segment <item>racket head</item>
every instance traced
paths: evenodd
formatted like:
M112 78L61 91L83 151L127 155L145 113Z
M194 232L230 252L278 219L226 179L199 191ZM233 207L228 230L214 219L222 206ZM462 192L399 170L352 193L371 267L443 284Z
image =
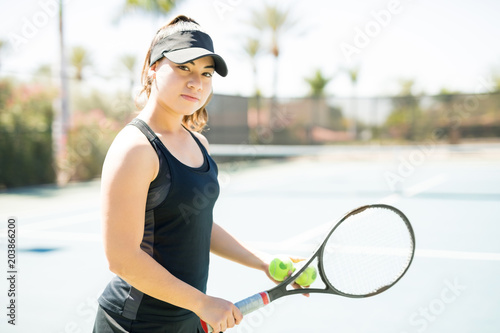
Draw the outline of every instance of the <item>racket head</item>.
M316 254L319 259L318 269L323 281L327 286L327 292L353 298L368 297L376 295L388 289L398 282L407 271L413 260L415 248L415 235L412 227L407 217L399 210L392 206L384 204L375 204L360 207L348 213L332 227Z

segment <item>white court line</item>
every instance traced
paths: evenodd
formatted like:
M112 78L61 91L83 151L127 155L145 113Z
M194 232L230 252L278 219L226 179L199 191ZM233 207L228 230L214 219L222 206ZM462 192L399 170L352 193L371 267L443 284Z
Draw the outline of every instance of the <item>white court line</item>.
M500 253L484 252L477 252L455 251L434 250L428 249L416 249L415 256L420 257L428 258L449 259L472 260L500 261Z
M290 248L299 244L303 244L311 240L321 236L325 237L327 232L333 226L334 220L320 225L303 233L297 235L288 239L278 243L280 247Z
M295 245L307 242L318 237L325 234L335 221L329 221L331 222L324 223L308 231L288 239L280 242L281 246L287 247L290 243ZM448 178L445 174L441 174L434 177L428 179L420 183L413 185L403 192L404 197L411 197L426 191L432 188L445 182ZM392 194L379 200L377 202L388 204L393 204L400 200L403 197L399 194Z
M41 230L62 227L82 223L84 223L98 219L100 215L93 212L86 212L88 213L76 214L72 215L58 218L51 219L46 221L40 222L31 223L26 225L22 225L19 227L21 232L30 230Z
M306 232L280 242L249 242L249 244L258 248L263 249L280 252L297 251L312 251L319 245L308 243L312 240L324 235L334 222L329 222L318 226ZM500 253L482 252L452 251L425 249L416 249L415 256L425 258L448 259L473 260L500 261ZM399 194L392 194L378 201L388 204L393 204L398 201L403 197L411 197L424 192L447 181L448 177L444 174L441 174L410 187L402 192L403 196Z
M23 234L26 232L42 230L68 226L83 223L88 223L94 221L99 218L99 214L94 212L84 212L86 213L75 214L62 217L55 218L43 220L43 221L20 225L19 228L19 232ZM0 235L5 234L8 228L2 228L0 231Z
M448 176L444 174L439 174L439 175L417 184L403 191L404 196L408 197L412 197L416 195L424 192L445 182L448 180Z
M415 257L423 258L442 259L447 259L485 261L500 261L500 253L488 252L449 251L444 250L422 249L417 248L415 252ZM102 242L102 235L98 234L90 233L62 232L36 231L32 231L23 234L23 238L30 239L58 240L71 241ZM313 251L317 246L317 244L309 243L296 243L287 241L278 243L274 242L248 242L248 245L263 250L270 250L278 252L288 252L292 251L307 252Z
M424 192L443 183L447 181L448 177L444 174L440 174L436 176L414 185L403 191L402 194L396 193L390 195L379 200L379 202L391 205L397 202L403 197L412 197L416 195Z
M279 243L278 248L288 248L292 245L296 245L304 243L321 236L325 234L336 221L331 221L320 225L308 231L283 241ZM444 173L436 176L410 187L402 193L404 197L411 197L426 191L445 182L448 178ZM394 204L403 197L399 194L392 194L377 201L378 202L388 204Z
M72 232L50 231L26 230L22 232L20 237L23 239L37 239L44 240L67 241L77 241L98 242L102 242L102 235L93 233ZM6 235L0 233L0 238L6 238Z

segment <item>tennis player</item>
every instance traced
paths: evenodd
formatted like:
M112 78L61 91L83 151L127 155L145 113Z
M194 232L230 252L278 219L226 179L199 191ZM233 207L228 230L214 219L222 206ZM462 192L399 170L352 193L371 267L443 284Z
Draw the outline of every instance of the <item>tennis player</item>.
M209 268L209 252L239 263L268 273L269 258L245 247L213 221L213 208L219 193L216 164L210 156L208 141L200 133L207 121L206 105L212 94L212 77L215 72L224 77L228 71L224 59L215 53L211 39L195 21L185 16L179 16L158 31L152 42L146 57L142 72L143 93L147 96L147 102L136 118L117 135L107 154L102 173L102 213L105 251L111 271L116 274L99 297L99 307L94 326L94 333L122 332L202 332L200 318L213 327L215 332L224 331L241 322L242 314L231 302L205 294Z

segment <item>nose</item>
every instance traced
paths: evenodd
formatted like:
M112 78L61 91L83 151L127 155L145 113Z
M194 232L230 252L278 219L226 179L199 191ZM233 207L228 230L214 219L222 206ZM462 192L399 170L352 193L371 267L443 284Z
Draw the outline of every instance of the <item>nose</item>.
M202 89L202 82L201 78L195 75L191 76L188 82L188 87L191 89L198 91Z

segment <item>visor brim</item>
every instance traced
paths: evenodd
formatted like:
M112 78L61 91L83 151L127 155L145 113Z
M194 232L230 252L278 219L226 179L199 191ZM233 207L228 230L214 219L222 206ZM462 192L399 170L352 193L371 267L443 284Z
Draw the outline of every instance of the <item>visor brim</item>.
M168 52L164 52L162 55L171 61L177 64L182 64L187 63L206 56L211 56L214 61L214 68L217 73L223 77L225 77L228 73L227 65L226 64L222 57L206 49L202 48L187 48Z

